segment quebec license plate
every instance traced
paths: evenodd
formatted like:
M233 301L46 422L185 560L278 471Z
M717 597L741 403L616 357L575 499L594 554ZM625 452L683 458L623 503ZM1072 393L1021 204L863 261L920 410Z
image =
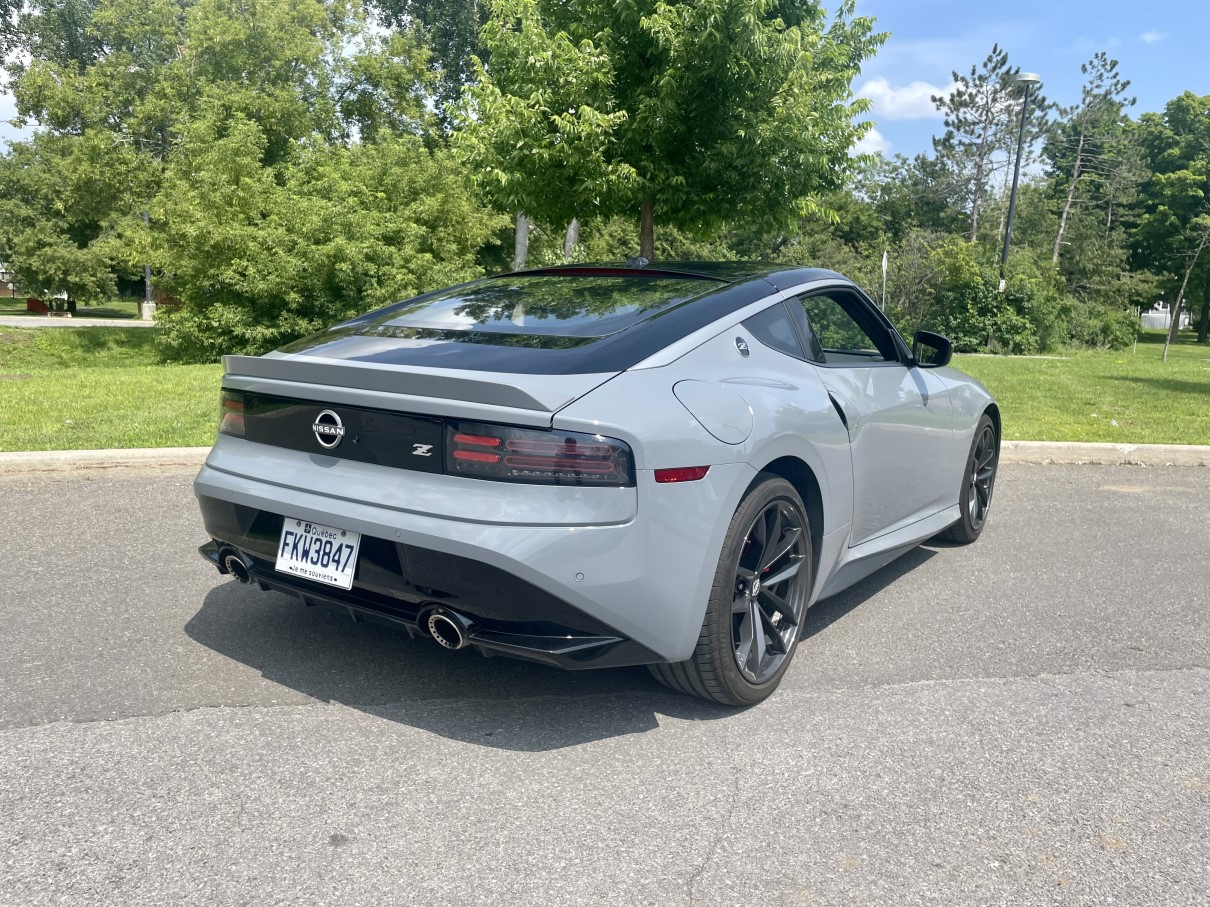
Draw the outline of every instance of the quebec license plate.
M351 590L360 541L360 533L326 526L312 522L287 517L283 523L275 567L276 571Z

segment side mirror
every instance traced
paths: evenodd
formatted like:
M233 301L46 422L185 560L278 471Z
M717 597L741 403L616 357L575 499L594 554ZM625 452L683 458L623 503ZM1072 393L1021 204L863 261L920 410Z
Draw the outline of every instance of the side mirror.
M913 357L917 366L924 368L934 368L946 366L950 363L953 351L952 341L943 336L929 331L919 331L914 335L913 348Z

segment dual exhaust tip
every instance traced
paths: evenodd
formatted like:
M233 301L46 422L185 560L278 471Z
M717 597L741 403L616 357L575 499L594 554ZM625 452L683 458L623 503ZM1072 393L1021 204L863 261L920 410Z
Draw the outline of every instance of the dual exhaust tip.
M422 631L428 633L439 645L448 650L455 651L462 649L468 644L469 638L475 627L474 622L464 615L441 606L436 606L420 613L418 622ZM248 564L234 548L226 547L219 551L219 561L223 570L239 582L246 585L254 582Z
M253 579L247 564L241 555L234 548L224 548L219 551L219 559L222 569L242 584L251 584Z
M469 638L475 627L474 623L466 616L443 607L436 607L421 613L419 622L422 630L428 633L439 645L448 650L455 651L463 648L468 644Z

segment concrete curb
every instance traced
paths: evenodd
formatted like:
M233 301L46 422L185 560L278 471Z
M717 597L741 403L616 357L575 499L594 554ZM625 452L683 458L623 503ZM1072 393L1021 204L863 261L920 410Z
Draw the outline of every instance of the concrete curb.
M138 319L114 319L83 317L75 318L30 316L0 316L0 327L33 328L68 328L91 327L128 327L153 328L157 326L157 322Z
M58 451L0 452L0 476L72 474L105 472L114 470L149 469L190 471L200 467L209 452L210 447L185 447L179 448ZM1129 465L1156 467L1171 466L1210 466L1210 446L1176 445L1147 445L1030 441L1004 441L1002 447L1001 462L1014 464Z
M1210 466L1210 446L1153 444L1131 445L1127 444L1030 441L1006 441L1002 443L1001 463L1117 465L1130 465L1154 467L1173 466Z
M0 476L23 476L81 474L133 469L194 471L199 468L210 451L210 447L178 447L174 448L56 451L0 452Z

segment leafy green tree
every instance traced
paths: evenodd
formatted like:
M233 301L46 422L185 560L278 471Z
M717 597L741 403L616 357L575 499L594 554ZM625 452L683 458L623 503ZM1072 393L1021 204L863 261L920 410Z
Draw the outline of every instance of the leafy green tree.
M1108 177L1112 171L1111 151L1114 145L1122 141L1125 109L1135 103L1135 98L1125 96L1131 82L1121 79L1117 71L1118 63L1102 51L1080 67L1087 80L1082 89L1081 103L1071 108L1060 109L1059 118L1047 143L1047 151L1060 188L1066 182L1066 189L1052 253L1052 262L1057 265L1070 218L1079 198L1090 190L1086 188Z
M1210 97L1187 92L1168 102L1161 114L1147 113L1140 118L1139 135L1152 175L1141 189L1143 212L1136 233L1135 264L1166 274L1177 295L1172 307L1172 326L1168 341L1174 338L1179 325L1180 308L1187 295L1200 301L1198 316L1198 340L1204 343L1210 341L1210 255L1206 252L1210 239Z
M776 226L818 208L821 194L841 186L852 165L847 152L869 126L853 121L869 104L851 97L851 80L886 36L873 33L873 20L855 16L852 2L842 2L829 22L820 4L806 0L705 0L691 3L650 0L592 0L572 7L557 0L498 0L482 37L492 56L477 88L471 90L461 120L467 139L462 152L477 173L516 173L512 210L640 215L640 254L655 255L654 221L705 235L732 221ZM542 163L527 167L519 159L531 153ZM568 217L544 218L562 224Z
M1012 80L1021 70L1010 65L1007 52L996 44L981 65L971 67L969 74L951 73L956 87L948 95L932 97L933 102L944 115L945 134L933 140L935 152L961 180L963 205L969 216L969 242L978 240L980 219L993 175L998 171L1009 172L1009 157L1015 145L1018 102ZM1031 92L1030 109L1027 121L1028 147L1045 126L1049 103L1039 92Z
M480 29L486 24L489 3L484 0L374 0L373 5L388 26L412 37L416 37L432 51L431 61L437 77L435 96L440 109L444 111L459 100L464 89L475 77L474 57L487 63L488 51L480 40Z
M263 162L269 139L258 124L242 116L218 116L196 120L187 130L150 213L159 227L145 237L151 259L172 276L166 286L186 303L180 312L167 314L159 341L165 358L209 362L226 352L258 353L389 302L478 275L475 253L500 221L482 209L465 176L444 151L431 151L415 136L381 136L374 142L350 147L316 145L303 149L290 164L274 167Z
M19 283L35 294L66 297L66 308L74 313L78 304L105 300L115 292L113 268L115 233L129 215L126 197L143 193L149 175L140 158L129 148L113 148L108 134L93 129L80 135L39 134L31 142L15 143L7 156L0 158L0 259L6 262Z

